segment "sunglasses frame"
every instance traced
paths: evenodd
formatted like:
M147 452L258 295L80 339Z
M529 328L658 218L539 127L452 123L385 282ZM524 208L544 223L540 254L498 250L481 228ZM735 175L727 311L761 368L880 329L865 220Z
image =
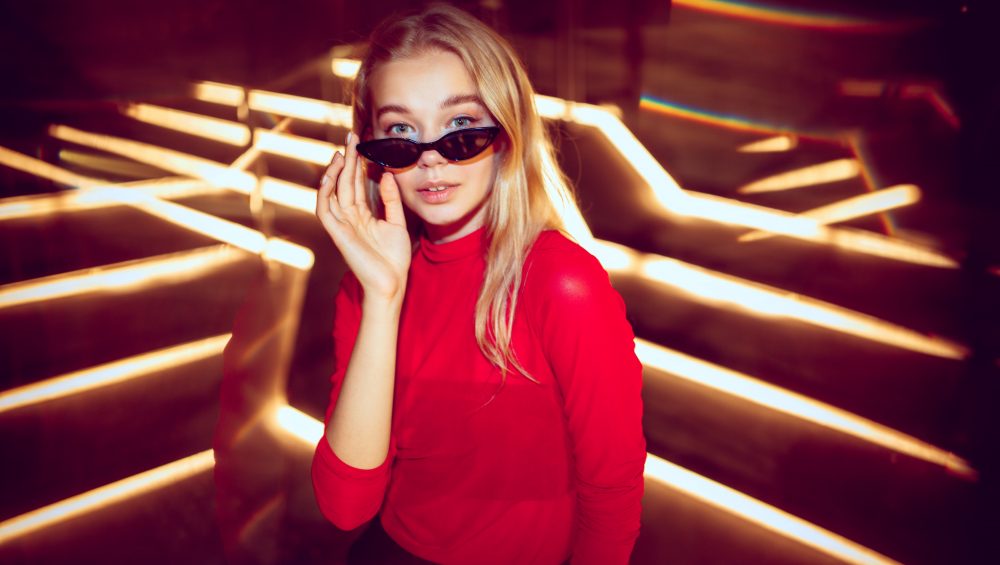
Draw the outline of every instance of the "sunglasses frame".
M375 139L359 143L357 146L358 152L368 160L388 168L405 168L414 165L423 153L433 149L450 162L459 162L471 159L479 155L492 145L501 131L500 126L488 126L475 128L466 128L453 131L446 134L433 141L424 143L402 138L389 138ZM460 159L454 159L442 152L441 148L445 146L442 142L452 136L481 131L488 133L487 141L482 147L472 154ZM404 165L393 165L372 157L369 148L379 144L403 142L416 146L417 150L414 160Z

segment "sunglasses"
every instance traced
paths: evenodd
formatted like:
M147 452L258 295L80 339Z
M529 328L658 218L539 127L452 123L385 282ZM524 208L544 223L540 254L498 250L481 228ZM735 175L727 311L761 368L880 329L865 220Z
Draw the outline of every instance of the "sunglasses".
M386 138L367 141L357 144L357 151L369 160L389 168L406 168L417 162L423 152L433 149L450 161L456 162L470 159L478 155L490 146L500 131L499 126L461 129L449 133L432 142L422 143L400 138Z

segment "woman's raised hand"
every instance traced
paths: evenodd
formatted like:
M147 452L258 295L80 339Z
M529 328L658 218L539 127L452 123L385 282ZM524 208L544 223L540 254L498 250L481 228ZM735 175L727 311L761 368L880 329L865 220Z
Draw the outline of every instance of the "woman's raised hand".
M379 192L385 208L385 220L378 219L372 213L366 201L363 170L357 150L357 138L349 132L344 156L337 152L325 173L318 192L316 212L317 216L363 287L367 298L401 299L405 289L406 279L411 257L411 244L407 230L398 186L390 173L384 173L379 184Z

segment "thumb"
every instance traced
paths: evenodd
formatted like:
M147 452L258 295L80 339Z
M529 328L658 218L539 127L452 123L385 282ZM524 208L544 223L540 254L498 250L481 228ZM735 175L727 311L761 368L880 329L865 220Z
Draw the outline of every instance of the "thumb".
M384 205L386 220L387 222L405 227L406 223L401 200L399 189L393 175L386 171L382 176L379 183L379 190L382 201Z

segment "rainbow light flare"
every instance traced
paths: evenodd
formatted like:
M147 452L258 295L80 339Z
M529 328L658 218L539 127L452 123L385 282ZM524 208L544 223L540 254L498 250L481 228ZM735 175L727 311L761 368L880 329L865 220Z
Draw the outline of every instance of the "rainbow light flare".
M677 7L727 16L761 23L816 30L844 32L866 32L871 33L903 31L926 25L924 20L909 20L883 21L837 13L772 6L748 1L730 0L673 0L673 5Z

